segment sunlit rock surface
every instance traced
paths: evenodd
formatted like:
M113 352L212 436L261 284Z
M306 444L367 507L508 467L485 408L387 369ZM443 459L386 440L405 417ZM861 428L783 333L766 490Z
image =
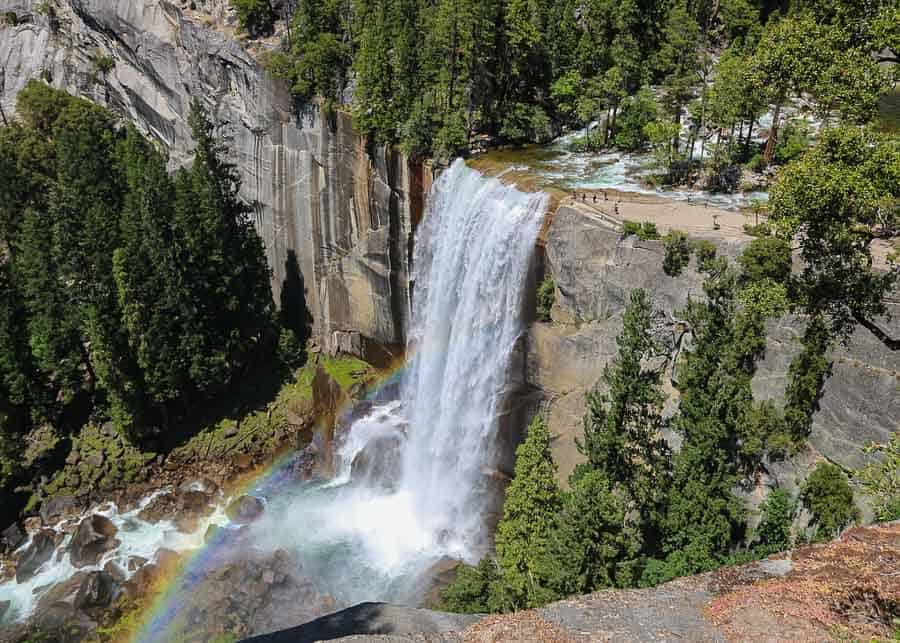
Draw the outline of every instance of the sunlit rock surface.
M638 287L646 289L664 315L657 332L677 340L676 311L684 307L689 297L702 297L702 276L696 272L695 261L677 278L667 276L661 267L665 252L663 241L642 241L633 236L626 237L605 222L578 209L563 205L554 216L546 241L546 262L557 286L552 324L533 323L529 337L528 364L529 383L542 391L549 404L548 412L551 431L558 436L553 449L559 465L563 481L580 460L573 439L581 434L586 392L600 379L604 365L617 354L616 342L629 292ZM900 354L888 350L867 329L858 328L849 346L833 351L833 373L826 383L819 410L814 417L810 444L820 454L847 467L858 467L866 460L861 448L872 441L886 442L900 415ZM799 346L805 321L788 315L770 324L767 351L752 385L759 399L783 398L788 367ZM714 242L721 254L735 258L752 238L727 238L710 230L708 234L690 236ZM793 485L799 468L813 462L771 469L779 485ZM881 326L900 336L900 305L893 296L889 305L895 321L879 320ZM675 394L668 377L664 381L671 394Z

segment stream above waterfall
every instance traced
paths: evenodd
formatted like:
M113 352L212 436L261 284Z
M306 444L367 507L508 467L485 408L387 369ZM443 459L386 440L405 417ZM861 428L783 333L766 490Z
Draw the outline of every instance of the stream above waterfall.
M218 508L185 533L169 520L154 524L142 518L141 510L168 490L161 490L128 512L111 505L92 511L113 521L115 538L90 566L75 569L70 551L77 520L63 521L47 530L52 551L28 581L0 583L0 603L10 602L5 620L25 620L59 586L80 572L97 573L113 565L124 578L139 576L142 564L160 563L170 549L182 562L153 581L165 591L145 617L139 641L168 641L191 632L214 632L221 614L260 597L222 594L250 591L258 585L268 594L250 618L247 635L282 628L359 601L380 600L413 605L422 603L434 568L448 561L476 562L491 546L490 516L496 515L503 487L492 474L504 454L498 436L501 415L508 411L510 358L523 330L524 293L539 231L548 205L547 195L525 193L494 178L486 178L458 160L435 181L417 237L413 265L415 288L408 332L408 360L390 394L379 395L348 427L339 428L334 442L334 479L303 481L295 477L289 460L279 461L245 488L249 508L261 514L251 520L236 520L229 505L239 497L210 496ZM32 547L34 534L20 548Z

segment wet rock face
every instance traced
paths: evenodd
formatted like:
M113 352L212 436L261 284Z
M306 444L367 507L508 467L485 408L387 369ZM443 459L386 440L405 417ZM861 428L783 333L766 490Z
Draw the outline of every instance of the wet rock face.
M36 10L37 0L6 0L3 7L33 16L30 24L13 27L0 23L0 60L4 61L6 80L0 101L7 116L15 111L15 97L30 79L45 77L52 85L106 106L129 119L168 149L173 168L189 162L193 147L187 120L191 99L200 97L218 120L227 121L233 156L243 182L241 196L254 206L254 221L265 244L273 276L274 301L302 307L304 295L313 320L315 340L329 352L344 351L371 361L387 360L404 342L403 331L409 292L408 249L414 222L421 217L422 195L430 186L422 166L381 147L369 158L364 141L353 131L350 115L339 113L330 123L313 104L298 109L285 84L269 78L251 56L226 35L200 23L204 17L164 0L59 0L54 21ZM213 17L213 27L227 27L234 14L223 1L216 0L217 10L202 5ZM292 261L297 261L303 278L300 287L281 296ZM102 54L111 56L116 66L98 82L93 61Z
M56 547L56 534L50 530L43 530L34 534L31 542L18 559L16 567L16 582L23 583L30 579L41 566L50 559Z
M42 503L40 513L41 518L44 524L48 525L60 519L74 517L78 515L83 508L81 504L75 497L66 495L67 496L58 496L50 498Z
M10 553L20 546L26 538L26 534L18 523L14 523L0 533L0 553Z
M245 495L231 502L226 509L226 514L230 520L234 523L243 525L251 523L258 519L263 513L265 507L263 502L259 499L252 496Z
M138 515L141 520L155 524L163 520L173 521L180 532L191 533L197 529L202 519L210 515L214 510L211 495L192 484L182 485L185 490L174 493L161 494L152 500ZM217 489L213 483L209 483L209 489Z
M115 537L118 531L114 524L106 517L96 514L82 520L74 534L69 547L70 559L73 566L79 568L97 564L105 553L114 549L118 546L119 542Z
M358 482L373 488L379 488L389 492L396 487L401 470L402 462L402 448L405 440L400 434L380 436L374 439L356 456L351 464L351 477L354 482Z
M113 597L114 585L114 580L107 572L90 572L82 581L74 598L74 607L81 609L103 608L109 606Z

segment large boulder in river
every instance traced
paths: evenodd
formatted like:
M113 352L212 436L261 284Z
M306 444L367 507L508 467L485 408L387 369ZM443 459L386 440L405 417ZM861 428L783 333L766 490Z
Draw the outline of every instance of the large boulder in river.
M45 525L49 525L60 519L77 516L81 510L81 506L79 502L74 496L67 495L53 497L44 501L41 507L40 514L42 520Z
M26 538L26 534L18 523L14 523L0 533L0 553L8 553L13 551L19 547Z
M96 514L83 519L72 538L69 548L71 562L74 567L79 568L97 564L102 556L107 552L116 548L120 542L115 538L118 530L112 522L104 516Z
M16 581L21 584L33 577L35 573L52 555L56 547L56 534L51 530L43 530L34 534L28 546L19 558L16 567Z
M78 609L87 609L108 607L112 600L114 589L114 580L107 572L90 572L81 582L74 598L74 606Z
M402 448L405 440L401 434L395 433L373 438L354 458L351 464L351 477L353 481L371 488L378 488L390 491L394 489L400 475L402 460Z
M261 516L264 510L264 503L259 499L248 495L244 495L231 502L226 509L226 514L233 523L240 524L247 524L255 521Z

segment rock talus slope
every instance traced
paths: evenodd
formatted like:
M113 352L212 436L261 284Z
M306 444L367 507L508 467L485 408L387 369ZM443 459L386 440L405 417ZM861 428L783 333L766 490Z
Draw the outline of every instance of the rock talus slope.
M6 115L14 114L16 96L30 79L39 79L110 108L134 123L168 151L172 168L190 161L192 145L187 118L192 98L200 98L216 119L224 123L234 159L243 181L242 196L254 206L255 223L264 241L273 273L273 291L278 302L288 261L295 252L303 277L317 341L330 352L342 350L376 362L389 359L403 344L409 286L410 239L430 179L423 167L386 148L370 148L353 130L348 114L325 117L315 104L297 105L284 84L270 78L240 44L215 28L224 25L222 2L211 2L206 18L164 0L0 0L0 13L13 12L19 17L15 26L0 22L0 63L6 75L0 102ZM116 66L105 75L98 70L97 59L110 55ZM44 4L55 7L52 15L44 11Z

